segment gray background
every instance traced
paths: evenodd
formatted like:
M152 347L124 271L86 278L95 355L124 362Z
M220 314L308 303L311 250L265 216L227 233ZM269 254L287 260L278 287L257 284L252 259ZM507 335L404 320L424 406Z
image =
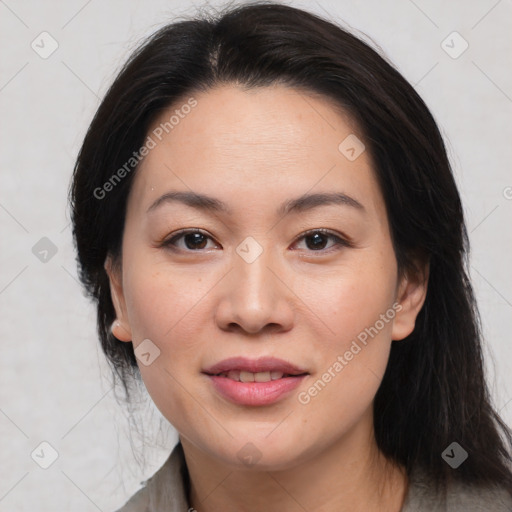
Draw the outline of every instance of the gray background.
M75 156L94 111L121 64L140 39L178 16L194 14L203 2L113 0L33 1L0 0L0 21L2 57L0 64L1 149L0 224L2 234L0 276L1 347L0 396L0 511L66 510L81 511L112 510L121 505L164 461L177 438L172 428L159 429L161 416L149 400L144 401L136 425L129 421L126 409L117 405L108 368L99 349L95 333L95 313L77 282L66 195ZM444 134L464 202L472 246L471 269L482 315L486 341L485 354L494 401L506 421L512 424L512 271L509 260L512 253L512 146L511 142L512 76L509 57L512 53L512 4L511 0L452 1L369 1L321 0L309 2L290 1L291 5L306 8L368 34L415 87L431 109ZM39 35L46 30L58 44L57 50L45 59L31 47L33 40L39 52L51 50L51 39ZM42 463L51 461L51 448L38 446L46 440L59 454L49 469L42 469L30 456ZM470 46L459 56L465 42L449 34L457 30ZM58 251L43 253L49 241L39 242L46 236Z

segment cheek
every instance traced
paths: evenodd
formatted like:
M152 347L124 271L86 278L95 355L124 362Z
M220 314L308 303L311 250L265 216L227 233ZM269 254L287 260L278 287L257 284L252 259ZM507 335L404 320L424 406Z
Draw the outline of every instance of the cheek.
M393 306L395 298L396 278L396 269L392 260L385 262L380 259L371 258L369 253L359 258L348 266L338 270L323 278L312 287L311 282L299 292L305 304L312 305L311 309L318 313L324 324L326 337L323 341L333 350L341 351L361 334L360 339L364 340L364 332L376 324L381 339L390 338L393 318L395 312ZM380 318L388 313L384 323ZM326 352L325 345L321 351Z
M140 254L132 258L127 266L130 270L126 273L124 282L125 296L130 324L135 342L145 338L153 338L161 343L179 343L177 335L179 331L181 340L185 337L193 341L194 337L188 337L186 331L190 329L190 334L194 333L197 323L191 320L195 314L195 308L205 296L208 284L197 272L193 274L170 268L168 262L163 261L162 257L156 258L150 254Z
M199 375L201 368L200 354L204 351L205 340L210 339L213 322L213 306L210 292L218 280L218 276L211 272L202 272L197 268L186 270L178 268L171 268L164 256L146 253L142 250L138 255L134 254L125 267L131 271L126 273L124 284L127 309L136 355L138 345L143 340L148 339L158 347L159 355L150 366L144 366L141 359L137 360L142 377L147 388L155 403L162 412L180 409L186 410L191 405L187 399L189 395L183 392L182 383L189 382L191 375Z
M389 357L393 320L398 310L395 303L396 269L393 258L365 258L363 253L350 269L337 273L337 277L325 281L322 287L316 288L317 309L325 321L325 337L317 336L315 350L320 356L320 363L315 376L314 387L309 393L318 406L329 408L336 403L335 415L339 415L339 420L355 418L367 408L377 391L385 371Z
M184 389L189 387L190 375L199 370L197 355L200 347L201 333L200 315L205 315L208 305L204 298L208 284L205 279L195 276L188 276L176 271L171 272L162 265L140 257L132 260L127 268L133 270L125 275L125 294L128 314L136 354L137 348L142 341L149 339L157 348L158 356L148 365L143 364L143 358L137 359L138 366L145 386L154 403L164 416L172 419L176 428L186 429L187 424L192 423L197 415L197 402Z

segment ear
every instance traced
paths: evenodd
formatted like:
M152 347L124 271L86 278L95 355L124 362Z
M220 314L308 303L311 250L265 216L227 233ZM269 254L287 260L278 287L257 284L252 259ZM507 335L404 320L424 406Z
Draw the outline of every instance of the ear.
M113 324L111 329L114 336L121 341L128 342L132 342L132 335L128 320L128 318L122 284L122 271L120 265L113 262L111 255L108 255L105 261L104 267L109 279L111 295L112 300L116 313L117 320Z
M429 272L429 261L422 263L415 263L416 269L404 272L397 287L397 301L400 305L402 309L398 309L393 322L392 335L392 340L401 340L411 334L414 329L417 316L423 305L426 297L427 291Z

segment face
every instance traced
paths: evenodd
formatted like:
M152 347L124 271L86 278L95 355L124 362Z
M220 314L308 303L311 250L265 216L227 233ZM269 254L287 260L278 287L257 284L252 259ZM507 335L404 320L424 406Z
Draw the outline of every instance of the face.
M259 460L259 468L289 468L342 441L352 432L370 428L372 404L387 364L392 339L400 340L411 332L426 291L423 282L409 278L399 279L383 197L376 181L369 152L363 150L364 139L353 122L328 101L280 85L245 91L231 84L194 95L195 107L180 109L187 99L163 113L148 132L156 143L138 167L128 200L122 249L122 266L116 269L106 263L119 324L114 333L119 340L133 342L144 384L157 407L191 445L228 464L241 465L247 455ZM171 128L161 129L177 108L182 114Z

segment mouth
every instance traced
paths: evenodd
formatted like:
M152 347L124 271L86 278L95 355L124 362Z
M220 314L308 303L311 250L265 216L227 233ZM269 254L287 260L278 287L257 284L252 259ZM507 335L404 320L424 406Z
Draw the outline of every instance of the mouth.
M227 378L239 382L247 383L252 382L263 383L278 380L280 379L307 375L306 373L291 374L276 370L272 371L252 372L240 370L229 370L231 371L210 375L214 376Z
M202 371L208 377L214 388L219 394L233 403L240 405L268 405L278 401L285 397L300 384L309 372L284 360L273 358L262 358L254 360L238 357L224 360Z
M285 377L290 377L307 374L306 370L295 365L285 360L272 357L261 357L257 359L250 359L243 357L232 357L221 361L203 370L203 373L213 376L220 376L243 382L267 382L271 380L276 380Z

